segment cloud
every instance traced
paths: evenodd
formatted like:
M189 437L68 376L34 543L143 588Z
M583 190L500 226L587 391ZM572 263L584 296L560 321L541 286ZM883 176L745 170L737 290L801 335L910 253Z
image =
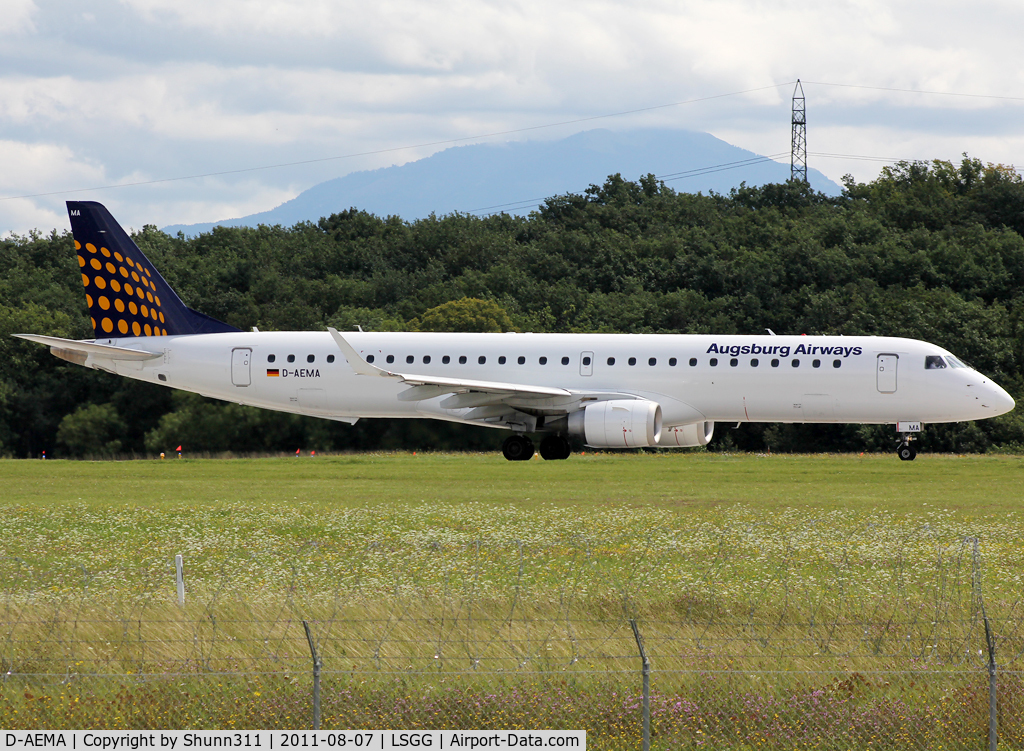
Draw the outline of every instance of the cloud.
M33 17L37 9L33 0L6 0L0 15L0 36L26 34L35 30Z
M68 179L96 185L106 181L102 166L79 158L66 146L42 143L30 144L16 141L0 140L0 163L5 166L0 172L0 197L21 193L45 193L55 184ZM12 200L0 200L0 233L16 232L23 234L35 228L47 229L64 225L57 202L43 197Z
M19 156L4 167L3 190L7 196L190 175L372 152L377 154L294 167L107 192L135 223L213 220L272 207L256 203L280 198L330 177L425 156L443 146L393 149L752 89L749 94L508 136L512 138L559 136L591 127L673 127L707 131L745 148L773 154L789 149L789 87L763 88L802 77L806 82L810 150L844 154L948 156L966 151L985 160L1024 163L1015 130L1022 103L989 99L952 98L820 85L813 82L1024 96L1024 72L1018 67L1016 31L1024 21L1024 7L1008 0L985 0L968 8L951 0L892 2L877 0L687 0L563 0L384 0L375 4L345 0L92 0L85 11L78 0L8 0L0 24L0 130ZM878 173L876 162L811 160L836 180L847 170L866 180ZM0 229L25 226L33 218L61 214L49 204L29 201L21 220L9 201Z
M56 179L70 179L84 182L103 183L107 178L101 165L79 158L65 145L40 143L30 144L18 141L0 140L0 162L5 166L0 172L0 194L6 194L19 189L30 192L44 192Z

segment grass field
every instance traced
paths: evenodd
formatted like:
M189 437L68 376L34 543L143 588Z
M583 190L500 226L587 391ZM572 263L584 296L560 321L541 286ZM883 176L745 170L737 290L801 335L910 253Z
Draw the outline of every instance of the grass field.
M15 674L135 675L188 674L190 702L180 700L182 688L129 687L70 705L71 692L38 686L2 692L0 724L10 727L11 712L53 723L80 703L97 723L111 719L111 702L137 708L110 727L139 723L303 726L297 710L281 709L309 687L282 692L256 673L307 671L308 651L299 620L311 621L340 702L324 720L337 726L379 718L382 727L428 727L440 720L422 707L443 705L445 716L480 727L492 727L499 706L524 725L589 727L612 748L634 737L636 648L626 618L638 619L653 662L664 737L731 737L735 724L710 722L708 713L739 712L731 702L799 715L784 731L753 720L742 727L746 745L787 747L783 735L812 744L811 706L848 714L855 703L868 729L878 723L982 727L985 691L980 602L998 630L1005 668L1021 649L1024 522L1017 508L1024 485L1024 458L1008 456L922 456L908 464L892 456L626 455L588 453L565 462L508 463L496 455L401 454L259 459L195 459L119 462L0 461L4 495L0 667ZM928 670L946 677L904 693L896 680L871 678L878 671ZM183 609L174 604L173 555L184 555L188 593ZM700 721L680 715L683 699L701 704ZM208 676L226 672L246 674L211 689Z
M497 454L394 454L384 454L248 459L170 459L162 461L93 462L0 460L5 505L49 506L82 502L91 509L145 505L154 509L239 502L330 509L431 502L512 504L524 510L543 502L587 508L633 504L685 513L726 504L746 504L765 511L783 507L868 510L879 507L899 513L920 511L929 503L971 516L1016 512L1024 481L1024 456L992 456L921 455L915 462L899 462L894 455L772 455L692 453L639 454L589 453L564 462L508 463Z

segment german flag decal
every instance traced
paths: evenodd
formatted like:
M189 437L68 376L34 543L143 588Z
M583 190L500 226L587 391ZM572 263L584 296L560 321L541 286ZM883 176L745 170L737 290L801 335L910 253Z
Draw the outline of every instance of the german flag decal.
M266 373L268 377L279 377L280 373L279 369L267 369L267 373Z

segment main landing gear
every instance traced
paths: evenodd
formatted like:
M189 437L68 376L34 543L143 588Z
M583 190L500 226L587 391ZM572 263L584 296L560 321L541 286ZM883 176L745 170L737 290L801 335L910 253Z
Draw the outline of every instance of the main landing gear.
M571 444L565 437L558 435L548 435L541 441L540 453L543 459L548 460L563 460L568 458L571 454Z
M901 442L897 449L897 453L900 459L904 461L913 461L917 454L916 448L912 443L913 434L909 433L903 433Z
M528 437L520 435L512 435L503 442L502 451L505 458L510 461L522 461L531 459L535 452L534 444ZM567 459L571 453L571 446L568 440L562 436L556 435L548 435L542 441L540 447L540 455L546 460L560 460Z
M502 451L505 458L510 461L522 461L531 459L535 452L533 443L528 437L520 435L513 435L505 440L502 447Z

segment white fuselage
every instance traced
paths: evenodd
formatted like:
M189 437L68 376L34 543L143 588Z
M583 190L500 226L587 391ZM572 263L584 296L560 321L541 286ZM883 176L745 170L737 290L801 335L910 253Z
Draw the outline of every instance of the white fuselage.
M926 357L951 354L933 344L904 338L821 336L383 333L349 332L344 337L372 365L396 373L562 388L574 392L624 394L660 403L665 427L703 420L729 422L845 423L948 422L989 418L1013 409L1013 399L993 381L968 367L925 368ZM87 364L130 377L241 404L347 421L357 418L431 418L478 424L471 407L445 409L443 396L411 402L398 397L411 387L396 379L355 373L328 332L240 332L236 333L96 340L101 343L164 353L163 357L138 362L108 361L92 356ZM531 412L556 415L579 408L579 399L559 397L546 401L530 400Z

